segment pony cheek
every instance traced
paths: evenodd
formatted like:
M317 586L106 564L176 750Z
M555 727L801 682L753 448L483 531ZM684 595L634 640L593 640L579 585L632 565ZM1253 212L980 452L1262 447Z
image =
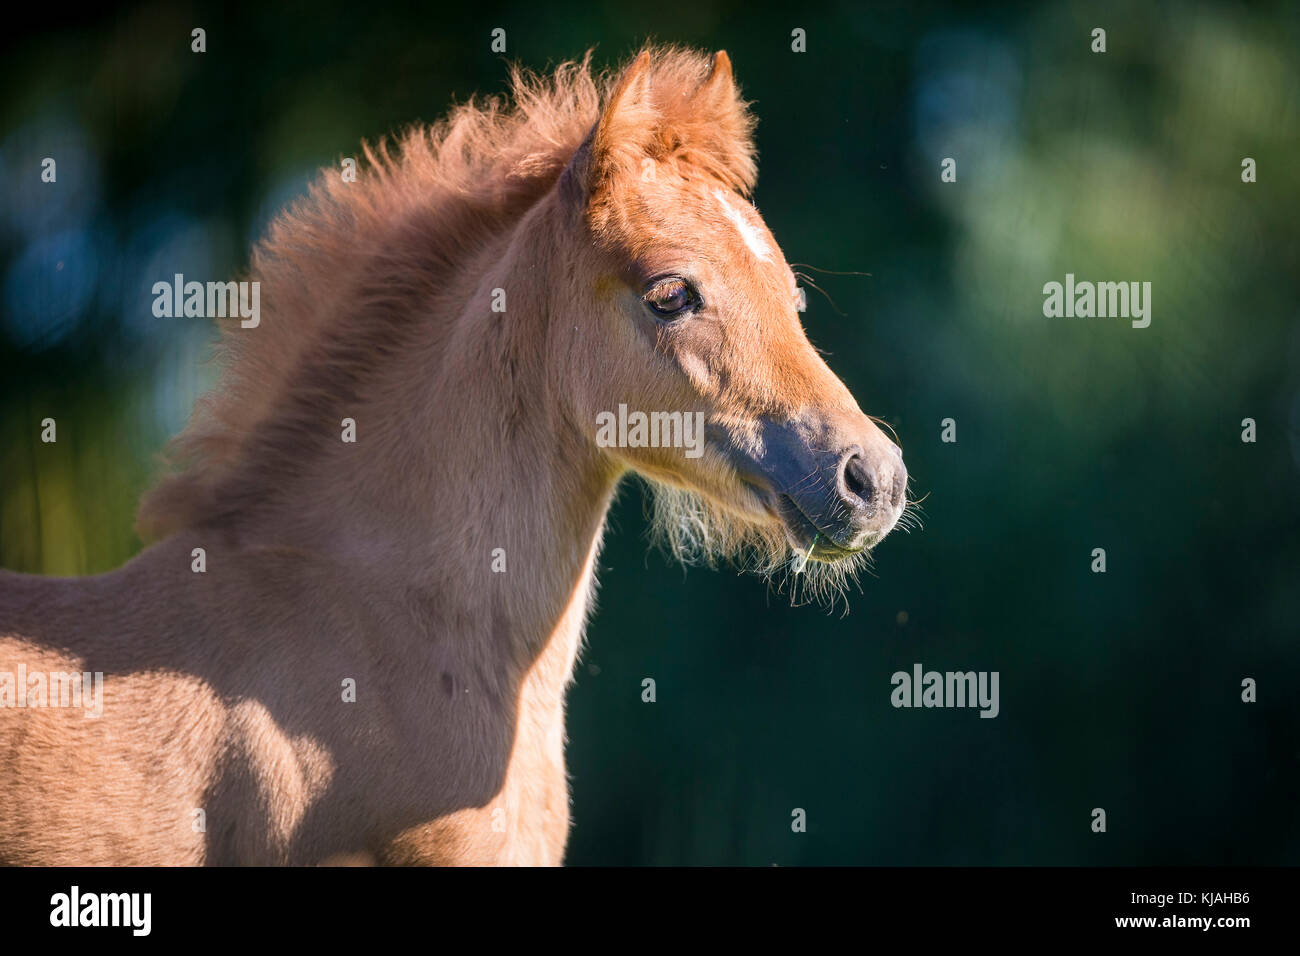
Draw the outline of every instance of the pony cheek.
M690 351L682 351L676 356L678 364L689 381L693 389L702 395L711 393L714 389L714 376L707 361L697 353Z

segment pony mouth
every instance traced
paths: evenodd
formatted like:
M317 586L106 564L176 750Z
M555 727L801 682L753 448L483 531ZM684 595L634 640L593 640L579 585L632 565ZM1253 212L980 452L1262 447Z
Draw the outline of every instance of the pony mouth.
M868 549L870 544L857 547L844 547L836 543L832 535L813 522L790 495L777 493L774 508L792 550L812 560L831 563L850 558ZM869 542L874 545L875 540Z
M872 533L859 547L846 547L836 543L834 535L814 522L789 494L762 486L744 476L739 476L743 487L772 521L780 526L791 551L810 560L831 564L854 557L874 546L885 535Z

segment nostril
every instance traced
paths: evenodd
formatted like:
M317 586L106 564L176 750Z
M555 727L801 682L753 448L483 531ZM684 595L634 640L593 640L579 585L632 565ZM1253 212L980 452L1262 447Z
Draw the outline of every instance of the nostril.
M874 492L874 484L872 474L866 463L860 455L854 455L845 462L843 474L844 485L847 491L866 505L870 502Z

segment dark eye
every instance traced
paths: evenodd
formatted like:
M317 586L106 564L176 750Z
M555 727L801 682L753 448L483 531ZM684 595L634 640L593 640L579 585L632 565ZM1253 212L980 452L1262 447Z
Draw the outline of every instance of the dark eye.
M656 281L643 296L645 302L659 315L668 317L681 315L696 308L700 302L699 295L690 283L680 277L672 277Z

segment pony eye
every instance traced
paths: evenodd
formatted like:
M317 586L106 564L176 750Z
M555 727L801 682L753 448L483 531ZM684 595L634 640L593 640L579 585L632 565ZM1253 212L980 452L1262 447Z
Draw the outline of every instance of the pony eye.
M697 307L700 301L698 294L692 285L685 280L677 277L673 277L657 281L643 296L645 302L657 313L662 316L678 316Z

